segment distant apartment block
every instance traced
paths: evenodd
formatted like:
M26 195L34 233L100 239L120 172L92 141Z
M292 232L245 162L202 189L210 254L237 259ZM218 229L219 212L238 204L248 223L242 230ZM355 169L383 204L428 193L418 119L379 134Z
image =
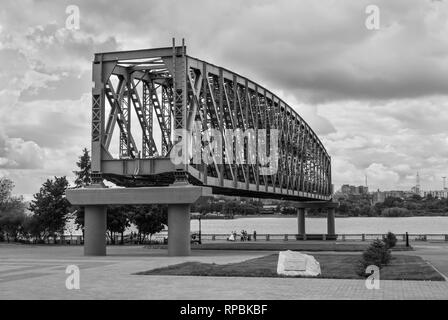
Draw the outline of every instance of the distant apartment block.
M368 187L362 186L344 185L341 188L341 193L345 195L363 195L368 194Z
M415 192L415 188L411 191L393 190L395 191L379 191L373 192L373 204L384 202L386 198L391 197L403 199L408 199L415 195L420 195L424 197L432 196L433 198L442 199L448 199L448 190L430 191L426 191L419 193Z
M408 199L415 195L416 193L412 191L393 190L391 191L382 191L378 190L375 192L373 192L373 204L380 203L384 202L386 198L390 197L404 199Z
M447 199L448 197L448 190L439 190L437 191L424 191L424 197L432 196L433 198L440 199Z
M411 192L418 195L422 196L422 193L419 186L415 186L411 188Z

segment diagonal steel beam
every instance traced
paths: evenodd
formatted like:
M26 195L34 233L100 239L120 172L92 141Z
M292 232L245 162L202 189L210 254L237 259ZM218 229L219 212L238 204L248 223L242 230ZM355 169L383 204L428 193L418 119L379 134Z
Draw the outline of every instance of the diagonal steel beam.
M127 117L128 115L124 114L121 105L122 103L127 104L124 98L125 92L121 100L113 99L111 97L117 97L110 79L106 82L106 91L110 91L110 94L106 94L106 98L108 99L110 105L112 106L114 105L117 111L118 115L116 120L119 126L123 141L127 145L129 145L129 150L126 151L130 154L125 155L134 158L138 154L138 149L130 131L129 130L129 125Z
M110 111L105 131L104 145L107 151L109 148L118 116L118 109L116 105L115 101L119 101L122 99L125 87L124 85L124 81L122 77L120 77L119 82L117 86L117 91L118 95L111 90L108 82L105 87L106 87L105 94L110 96L108 100L109 102L112 101L112 104L110 104Z

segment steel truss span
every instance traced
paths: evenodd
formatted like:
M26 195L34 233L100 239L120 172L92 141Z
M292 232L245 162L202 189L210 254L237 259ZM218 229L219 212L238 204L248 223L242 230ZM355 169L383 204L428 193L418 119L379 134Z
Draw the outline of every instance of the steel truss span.
M92 115L92 176L95 183L105 179L124 187L159 186L172 184L176 175L184 175L191 184L210 186L215 194L281 199L330 201L332 195L331 172L331 159L322 143L307 123L291 107L270 91L251 80L231 71L187 55L185 45L177 46L143 50L96 53L93 64ZM203 162L192 161L177 165L170 159L180 138L178 134L180 129L192 130L199 123L203 134L210 127L222 134L222 161ZM241 150L235 150L234 144L227 144L225 131L238 129L244 131L253 130L255 136L265 128L268 145L273 144L269 137L277 130L277 169L262 175L260 162L241 162L229 161L229 152L242 152L247 161L249 144L255 141L255 151L264 150L258 140L244 140ZM203 151L207 143L203 142L199 145Z

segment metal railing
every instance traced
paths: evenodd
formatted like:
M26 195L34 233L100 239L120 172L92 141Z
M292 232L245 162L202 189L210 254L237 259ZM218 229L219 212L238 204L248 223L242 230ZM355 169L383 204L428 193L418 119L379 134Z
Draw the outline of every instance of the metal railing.
M26 238L10 239L4 238L0 238L0 243L12 243L16 242L25 244L46 245L84 245L84 240L82 235L65 235L63 236L58 236L55 238L51 237L44 239ZM138 241L135 237L131 239L129 235L125 235L123 240L123 244L130 245L163 244L165 237L161 236L153 236L151 240L147 238L143 241ZM106 241L107 245L122 245L121 236L116 236L113 242L108 235Z
M318 240L349 241L371 242L377 239L381 239L387 235L385 234L338 234L331 236L324 234L308 234L305 236L294 234L278 234L280 233L271 234L263 233L257 234L255 240L253 234L249 234L244 238L241 234L237 234L234 242L249 241L289 241ZM30 244L46 244L69 245L83 245L83 237L79 235L71 236L66 235L55 239L51 238L41 241L34 239L19 239L19 242ZM410 242L448 242L448 234L412 234L408 233L408 238ZM131 239L127 234L124 238L123 244L130 245L153 244L164 244L166 236L153 236L151 240L147 239L139 243L136 238ZM201 240L209 242L220 241L227 241L230 234L201 234ZM116 237L114 244L108 236L107 241L107 245L121 245L121 237ZM398 242L406 242L406 234L395 234ZM3 243L7 242L6 238L1 240ZM11 238L10 242L14 242Z
M309 234L305 237L294 234L257 234L256 235L255 241L279 241L310 240L319 238L324 240L327 239L335 239L337 241L373 241L377 239L381 239L387 235L385 234L337 234L332 237L325 234ZM408 234L409 241L448 241L448 234ZM225 241L229 238L229 234L201 234L202 241ZM253 234L248 234L247 238L243 240L242 235L241 234L237 234L235 241L253 241L254 239ZM406 234L395 234L398 242L406 242Z

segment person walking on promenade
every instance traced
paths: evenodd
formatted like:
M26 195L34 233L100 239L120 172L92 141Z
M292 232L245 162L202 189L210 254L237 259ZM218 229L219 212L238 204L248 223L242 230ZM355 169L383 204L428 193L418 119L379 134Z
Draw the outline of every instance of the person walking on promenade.
M256 236L257 234L255 230L253 232L253 240L256 241Z

